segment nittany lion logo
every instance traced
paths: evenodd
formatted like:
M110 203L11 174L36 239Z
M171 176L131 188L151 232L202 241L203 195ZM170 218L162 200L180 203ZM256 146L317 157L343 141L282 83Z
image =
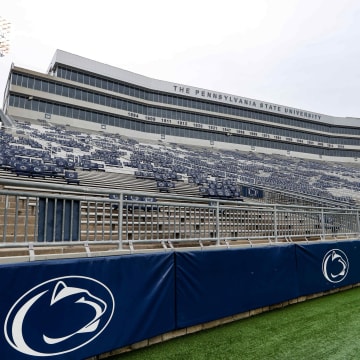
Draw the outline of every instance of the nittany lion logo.
M323 259L322 266L322 271L325 278L329 281L333 283L338 283L342 281L347 275L349 268L349 263L348 259L346 255L342 250L336 249L332 249L326 253Z
M92 341L107 327L114 313L114 299L110 290L102 283L92 278L77 276L69 276L50 280L38 285L27 292L17 300L8 313L4 325L4 332L6 340L13 348L22 353L33 356L52 356L67 353L80 348Z

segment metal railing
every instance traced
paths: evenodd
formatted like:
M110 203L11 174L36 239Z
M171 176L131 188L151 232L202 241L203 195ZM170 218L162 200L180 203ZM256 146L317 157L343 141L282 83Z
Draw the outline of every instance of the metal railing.
M152 202L154 195L149 193L112 191L116 198L110 198L109 191L96 188L60 185L12 180L2 180L0 194L0 250L27 248L31 251L36 247L49 248L82 246L89 252L89 246L100 245L114 250L167 249L190 247L202 248L208 246L253 246L257 244L278 244L283 242L304 241L333 240L356 238L360 231L359 213L357 209L322 208L268 204L253 204L210 199L175 196L170 194L156 194L157 202Z

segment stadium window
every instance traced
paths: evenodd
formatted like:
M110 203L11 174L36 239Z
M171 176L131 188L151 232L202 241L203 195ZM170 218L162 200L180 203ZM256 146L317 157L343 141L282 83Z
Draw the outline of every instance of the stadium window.
M123 93L126 95L130 95L130 89L128 85L124 85L123 88L124 89Z
M66 117L71 118L73 118L73 108L69 107L66 107Z
M102 89L106 89L106 80L101 78L99 78L99 84L98 82L99 86L98 87Z
M89 85L91 86L95 86L96 85L96 81L94 77L93 76L89 76Z
M87 110L84 110L85 114L85 120L87 121L91 121L91 112Z
M63 78L62 73L62 68L60 67L59 66L56 70L56 75L59 77Z
M84 120L85 120L85 111L82 109L80 109L79 112L79 119Z
M81 90L77 88L75 88L74 98L78 100L82 100L82 96L83 94L82 90Z
M25 76L22 76L22 82L21 86L29 88L34 88L34 84L35 80L34 78L30 78Z
M18 107L20 106L15 105L17 98L15 96L11 95L10 96L8 102L9 106L14 107Z
M127 102L123 100L119 99L116 99L116 106L118 109L122 109L126 110L127 108Z
M58 115L62 116L66 116L66 107L64 106L60 106L60 114Z
M93 112L92 113L91 111L89 120L92 122L97 122L98 118L97 120L97 113Z
M69 87L65 86L62 86L62 94L60 95L67 97L69 97Z
M104 106L105 104L105 96L103 95L99 95L99 103Z
M113 91L117 93L121 92L120 91L120 84L117 82L113 82Z
M124 93L124 85L120 83L113 83L113 91L117 92L118 93Z
M70 80L76 82L77 82L77 78L78 72L76 71L71 71Z
M71 70L65 69L64 70L64 78L68 80L72 79L71 78Z
M155 111L153 107L146 107L146 111L145 114L149 116L156 116L155 113Z
M16 107L21 108L20 103L20 97L18 96L10 95L9 101L9 105L12 106Z
M90 85L90 75L86 74L84 74L84 84L89 85Z
M27 87L28 77L22 76L24 75L19 75L19 80L20 80L18 85L23 87Z
M79 117L79 109L77 108L73 108L73 118L78 119Z
M107 90L108 88L108 80L104 79L101 79L101 88Z
M78 80L76 80L80 83L84 83L84 74L82 73L78 73Z
M51 82L49 84L49 92L53 94L54 92L55 94L55 83Z
M38 100L32 100L26 99L25 104L25 108L29 110L32 110L37 111L38 105ZM36 104L36 108L35 106Z
M49 91L49 82L47 81L42 81L41 86L41 90L44 92L48 93Z
M60 111L59 107L61 107L57 104L53 104L51 113L55 115L59 115L59 111Z
M112 98L108 96L105 96L105 106L110 107L111 105L111 100Z
M11 76L11 84L14 85L19 85L18 83L20 76L18 74L14 73ZM21 82L20 83L21 85Z
M39 102L38 107L38 111L44 113L46 112L46 107L44 102L40 101Z
M62 89L61 85L59 84L55 84L55 94L60 95L61 95Z
M68 69L64 69L63 72L63 78L69 80L71 75L70 72L72 71Z
M118 92L119 88L119 84L115 82L111 81L109 81L109 83L111 91L116 92Z

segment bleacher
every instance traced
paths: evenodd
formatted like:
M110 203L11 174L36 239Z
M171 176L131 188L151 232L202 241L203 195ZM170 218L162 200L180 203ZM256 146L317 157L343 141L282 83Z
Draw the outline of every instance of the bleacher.
M39 204L41 197L58 196L58 202L65 201L69 197L79 204L79 233L76 238L86 243L90 242L100 248L114 249L122 242L123 249L146 248L171 248L188 245L190 241L197 246L214 245L269 243L281 241L308 241L329 236L339 238L355 233L356 221L351 222L341 213L322 215L315 207L325 206L335 209L355 207L360 201L360 184L357 179L358 166L347 164L331 164L322 162L249 152L219 150L158 142L146 142L115 135L56 126L42 120L34 123L17 119L12 119L16 127L3 129L0 133L0 184L4 193L0 200L5 204L3 218L8 218L0 224L0 232L4 238L18 246L39 241ZM275 214L274 207L267 208L272 202L278 206L287 205L307 206L307 211L283 208L281 214ZM25 253L29 250L9 250L3 241L2 255ZM23 196L5 195L5 192L22 192ZM276 231L272 228L276 217ZM65 245L61 251L67 252Z
M44 120L34 123L13 120L17 127L0 132L0 167L9 177L9 172L30 178L42 178L49 181L59 178L70 184L73 180L81 185L92 186L110 186L117 190L122 188L120 179L124 180L125 189L127 183L132 182L137 189L162 192L183 193L211 198L234 200L243 200L242 187L254 187L263 190L265 200L269 201L271 197L266 195L274 191L287 194L289 198L299 195L307 197L322 205L327 201L332 204L353 205L359 201L360 185L356 176L359 166L291 158L283 156L269 155L250 152L226 151L161 143L147 143L123 137L101 133L87 133L65 127L54 126ZM261 200L253 196L252 201ZM281 201L282 196L276 198Z

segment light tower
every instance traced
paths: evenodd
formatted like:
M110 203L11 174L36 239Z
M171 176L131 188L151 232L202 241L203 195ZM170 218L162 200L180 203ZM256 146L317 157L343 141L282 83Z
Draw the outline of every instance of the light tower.
M9 52L9 42L10 26L10 22L1 17L0 18L0 57L2 57Z

